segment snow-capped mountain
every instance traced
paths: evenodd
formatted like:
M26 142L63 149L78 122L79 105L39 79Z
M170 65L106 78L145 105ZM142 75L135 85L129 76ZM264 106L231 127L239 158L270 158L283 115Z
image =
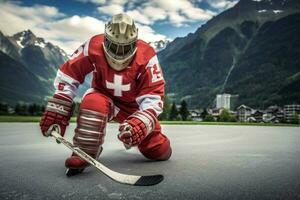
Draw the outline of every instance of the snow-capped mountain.
M67 54L62 49L49 42L46 42L43 38L37 37L31 30L28 30L17 33L12 36L6 36L0 32L0 38L1 66L3 71L1 81L2 88L0 91L1 97L0 101L10 101L7 103L15 103L19 101L32 102L40 102L45 97L53 92L53 81L59 66L67 60ZM32 90L27 91L28 84L18 84L23 80L22 78L31 80L26 83L36 86L31 88ZM18 92L18 98L14 98L15 91L23 91L27 93L22 95L22 93ZM20 77L20 82L16 83L15 77ZM2 87L6 84L9 89Z
M17 33L12 36L4 36L2 32L0 30L0 39L1 41L0 50L8 54L12 54L13 51L16 54L16 49L20 57L21 53L22 54L21 50L27 47L31 47L35 46L40 48L43 49L47 48L54 53L56 53L60 52L60 53L64 58L68 58L66 52L57 46L56 46L51 43L47 42L42 38L35 36L31 30L27 30ZM16 55L14 55L14 56L18 56Z
M42 38L35 36L31 30L27 30L17 33L10 37L12 40L16 42L21 49L26 47L29 46L35 46L39 47L43 49L45 48L49 48L52 52L56 52L54 51L60 52L63 57L66 58L68 57L67 53L62 49L60 47L56 46L49 42L47 42Z
M45 48L46 44L46 43L43 38L39 38L34 35L31 31L32 30L27 30L25 31L24 31L17 33L11 37L19 46L20 48L24 48L24 47L29 45L40 46L41 48Z
M51 43L46 41L42 38L37 36L30 30L26 30L21 32L17 33L12 36L5 36L0 30L0 76L1 80L0 95L0 102L4 101L10 104L14 104L21 101L26 102L33 102L41 104L46 100L47 96L53 95L54 90L53 83L57 70L68 58L68 57L65 51L59 47ZM90 86L91 76L88 76L84 84L79 87L78 92L78 100Z
M158 52L166 48L166 47L170 42L170 40L158 40L160 41L149 42L150 45L154 48L156 52Z

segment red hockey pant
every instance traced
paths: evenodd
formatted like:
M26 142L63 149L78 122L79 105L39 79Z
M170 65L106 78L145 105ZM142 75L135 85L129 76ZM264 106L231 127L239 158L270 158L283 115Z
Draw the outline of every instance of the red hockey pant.
M115 106L113 101L109 98L98 91L95 90L86 94L83 98L79 109L86 109L96 111L100 113L106 114L115 120L116 122L121 123L130 115L138 109L131 108L126 108L119 110L118 114L114 115ZM152 133L149 134L138 146L139 151L147 158L153 160L168 160L172 152L169 139L161 132L161 127L158 121L156 126Z

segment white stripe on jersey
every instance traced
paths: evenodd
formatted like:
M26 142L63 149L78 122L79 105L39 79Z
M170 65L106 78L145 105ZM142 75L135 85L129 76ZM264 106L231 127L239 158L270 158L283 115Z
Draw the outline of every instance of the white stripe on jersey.
M157 56L156 55L151 58L146 66L146 68L149 68L150 66L150 68L154 65L159 63Z
M136 101L139 106L139 109L143 111L149 109L150 109L154 110L157 116L161 114L163 111L162 106L163 108L163 103L160 96L159 95L155 95L147 94L145 95L143 95L136 98Z
M89 39L89 41L88 39L84 45L84 49L83 54L84 56L88 56L89 44L91 39Z
M76 80L69 76L65 74L60 70L58 70L57 73L57 75L54 81L55 93L56 94L62 94L66 95L72 99L74 99L77 93L78 86L80 85L79 81ZM63 89L61 91L59 88L59 84L60 84L63 83L64 85Z

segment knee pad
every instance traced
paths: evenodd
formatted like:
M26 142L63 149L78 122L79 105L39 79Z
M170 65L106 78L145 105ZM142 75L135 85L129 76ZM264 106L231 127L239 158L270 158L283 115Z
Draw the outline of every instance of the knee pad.
M150 139L148 144L146 144L142 142L138 147L141 153L147 158L152 160L161 161L167 160L171 157L172 153L172 149L171 148L169 139L167 138L163 135L164 137L164 139L162 143L158 143L154 145L151 145L151 139Z
M108 120L108 116L104 114L94 111L85 109L81 109L79 114L77 118L77 126L75 130L75 134L73 138L73 143L81 149L93 157L96 158L99 156L102 150L102 145L104 141L106 125Z
M99 92L94 91L85 95L80 105L80 109L83 109L95 111L109 116L109 117L113 115L113 104L112 100L108 97L104 95Z
M102 149L102 145L104 141L106 125L112 115L113 105L111 100L107 97L99 92L94 91L85 95L80 105L80 109L79 114L77 118L77 126L75 130L75 134L73 138L73 143L87 153L96 158L100 154Z

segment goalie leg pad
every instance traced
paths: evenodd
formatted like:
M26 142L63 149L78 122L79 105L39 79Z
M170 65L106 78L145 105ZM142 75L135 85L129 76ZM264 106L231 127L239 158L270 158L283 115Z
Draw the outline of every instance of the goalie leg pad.
M102 150L102 145L104 141L106 126L110 113L109 114L111 104L108 98L103 95L99 93L92 93L85 96L80 106L80 112L77 118L77 126L75 130L75 134L73 138L73 143L92 157L97 159L100 154ZM73 169L86 167L87 163L78 156L73 154L71 157L66 160L65 164L67 168L73 168Z
M75 135L73 139L73 143L81 149L90 155L94 157L94 158L98 156L100 148L104 141L106 122L107 124L107 116L101 113L96 112L91 110L81 109L79 115L77 119L77 127L75 130Z
M139 151L147 158L152 160L159 161L167 160L171 157L172 153L172 149L171 148L169 139L161 132L161 128L159 123L157 122L156 126L153 132L148 135L138 146Z

